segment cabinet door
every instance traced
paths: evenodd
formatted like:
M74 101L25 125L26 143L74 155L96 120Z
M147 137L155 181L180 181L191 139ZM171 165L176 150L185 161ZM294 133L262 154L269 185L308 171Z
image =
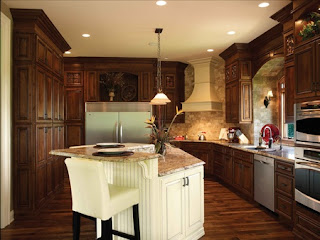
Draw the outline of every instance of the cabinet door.
M36 71L36 102L37 110L36 114L37 116L37 120L45 120L46 118L45 114L46 114L46 90L46 75L44 70L40 68L37 68Z
M47 152L46 145L46 127L44 126L37 126L36 129L36 150L36 166L39 165L44 164L46 160L46 150Z
M252 121L252 110L253 112L252 103L252 84L251 80L249 81L241 81L240 84L240 122L243 123L251 123Z
M99 101L99 80L97 76L97 72L95 71L88 71L87 73L86 71L85 82L85 101Z
M185 204L184 206L185 200L184 183L183 179L184 177L184 173L180 173L178 174L174 174L162 180L162 217L162 240L169 240L183 239L185 232Z
M36 207L38 207L42 205L46 198L46 184L47 180L46 175L46 164L42 164L41 166L37 167L36 168L35 179L36 177L35 182L38 184L35 184L35 197Z
M59 102L60 88L60 84L58 79L54 78L53 83L52 96L53 94L53 119L54 121L58 121L59 119Z
M285 71L285 117L285 122L288 123L292 123L294 120L294 98L293 98L295 91L294 71L295 67L293 62L290 63L285 65L284 71Z
M53 63L52 64L53 70L56 74L61 75L62 73L62 60L60 56L56 53L53 53L52 59Z
M243 161L242 162L242 190L246 195L254 197L253 196L253 181L254 183L253 174L253 164Z
M45 61L47 66L51 69L53 65L53 52L47 45L46 50L46 59Z
M152 73L150 72L144 72L140 74L139 79L139 96L138 94L139 101L150 101L153 96L151 96L152 90L151 85Z
M63 82L59 82L59 110L58 115L59 113L58 117L59 121L64 121L64 93L65 95L64 90L64 86Z
M237 188L241 190L242 188L242 161L236 158L234 158L233 165L233 185Z
M46 55L46 46L45 44L41 39L37 38L37 50L36 54L37 60L38 62L45 63Z
M67 88L65 92L65 104L66 116L65 116L67 121L82 121L83 119L84 102L83 99L83 92L82 88Z
M51 195L53 192L55 186L54 185L55 180L54 177L54 162L55 161L51 160L46 163L46 191L47 196Z
M232 102L231 88L230 84L227 84L226 87L225 91L226 95L226 122L229 123L232 121L231 110L231 100Z
M319 70L320 62L320 40L317 40L316 43L316 60L315 65L316 67L315 66L316 73L315 80L316 84L315 82L317 92L317 96L320 96L320 68Z
M295 51L295 85L296 89L295 93L296 93L295 97L298 99L301 99L315 96L315 78L314 74L315 64L314 66L315 42L298 47Z
M234 123L238 123L239 121L239 84L236 82L232 84L231 93L231 122Z
M186 236L194 232L202 226L204 222L204 202L203 195L204 197L203 180L203 170L202 166L201 168L195 168L186 172L185 176L187 180L187 186L185 187L186 213Z
M46 87L46 94L45 111L45 119L47 120L51 120L53 119L52 102L52 91L53 79L51 75L46 75L46 83L45 81Z
M77 146L82 145L84 144L83 135L83 125L80 123L76 123L78 124L67 124L66 127L65 132L66 130L66 134L65 141L66 139L65 146L67 148L68 148L72 146Z
M224 178L226 182L231 183L232 183L233 167L233 163L232 156L228 155L225 155L224 158Z

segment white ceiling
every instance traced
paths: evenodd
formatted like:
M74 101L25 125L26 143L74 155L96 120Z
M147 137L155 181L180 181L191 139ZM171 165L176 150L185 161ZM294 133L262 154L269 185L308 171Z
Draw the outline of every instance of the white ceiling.
M270 6L266 8L258 8L259 0L252 0L246 1L238 0L234 1L228 0L221 1L213 0L200 1L167 0L167 6L160 7L155 4L155 0L129 1L120 0L116 1L93 1L71 0L67 1L57 0L3 0L9 8L30 8L43 9L50 19L72 48L70 57L81 56L116 57L138 57L157 58L157 46L149 46L150 42L157 42L157 36L153 29L160 27L164 29L161 35L161 51L162 57L172 61L186 61L198 58L216 56L232 44L236 42L241 43L248 43L278 23L269 17L288 4L291 0L268 0ZM91 38L82 38L83 33L91 33ZM237 31L235 35L226 35L229 30ZM213 53L206 52L208 48L216 49Z

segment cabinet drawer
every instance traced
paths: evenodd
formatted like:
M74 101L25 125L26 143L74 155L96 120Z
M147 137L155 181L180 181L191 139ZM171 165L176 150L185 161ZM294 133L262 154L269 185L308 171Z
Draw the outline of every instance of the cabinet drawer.
M301 204L297 203L296 207L295 220L295 227L294 232L299 232L299 236L303 237L305 239L320 239L320 214L301 205Z
M232 149L229 147L225 147L225 154L231 156L232 154Z
M214 151L214 162L219 163L217 164L223 165L224 163L224 155L222 153Z
M210 143L198 142L199 143L195 142L181 142L181 146L183 149L198 150L205 150L209 151L211 148Z
M294 183L293 178L283 175L279 173L276 173L276 191L278 191L287 196L291 198L293 198L294 190Z
M253 163L253 155L254 154L250 153L243 151L235 149L233 149L233 156L244 161L248 162Z
M293 205L293 201L290 199L280 194L277 194L276 192L275 199L276 209L276 213L277 213L289 219L290 220L292 220Z
M214 151L221 152L219 153L224 153L224 146L217 144L213 144L212 146Z
M275 163L275 171L281 173L285 174L286 175L293 176L294 174L294 165L289 163L278 160L276 160Z

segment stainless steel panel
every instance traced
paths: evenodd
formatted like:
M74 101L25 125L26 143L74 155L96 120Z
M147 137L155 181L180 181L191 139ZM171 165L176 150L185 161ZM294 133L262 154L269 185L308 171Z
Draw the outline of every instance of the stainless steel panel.
M85 112L152 112L152 104L151 106L149 102L86 102L85 105Z
M85 113L85 143L88 144L95 144L101 142L117 142L116 136L118 130L117 126L118 118L118 113L116 112L96 112L88 113L89 112Z
M296 141L299 141L306 142L311 145L315 144L316 145L320 145L320 137L319 135L315 135L303 133L296 131Z
M295 190L295 200L300 203L318 212L320 212L320 201L317 200L303 193L296 189Z
M274 159L255 154L254 165L254 199L259 203L272 211L274 211Z
M147 128L144 127L148 126L144 123L147 119L150 119L150 112L120 112L119 115L119 121L120 129L122 129L122 131L120 131L120 141L126 143L130 142L137 143L149 143L150 137L151 129Z

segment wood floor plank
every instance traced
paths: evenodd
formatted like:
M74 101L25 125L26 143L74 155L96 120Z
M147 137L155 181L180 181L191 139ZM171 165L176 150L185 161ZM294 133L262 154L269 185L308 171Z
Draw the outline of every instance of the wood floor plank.
M246 201L229 189L213 179L205 179L205 230L206 234L201 240L288 240L294 240L293 233L278 222L276 215L265 209L256 203ZM71 199L70 188L67 182L63 191L55 196L45 208L41 209L38 215L34 216L27 216L22 219L16 220L9 226L1 230L1 240L68 240L72 239L72 222ZM91 240L95 239L95 226L92 221L85 219L81 219L81 240Z

